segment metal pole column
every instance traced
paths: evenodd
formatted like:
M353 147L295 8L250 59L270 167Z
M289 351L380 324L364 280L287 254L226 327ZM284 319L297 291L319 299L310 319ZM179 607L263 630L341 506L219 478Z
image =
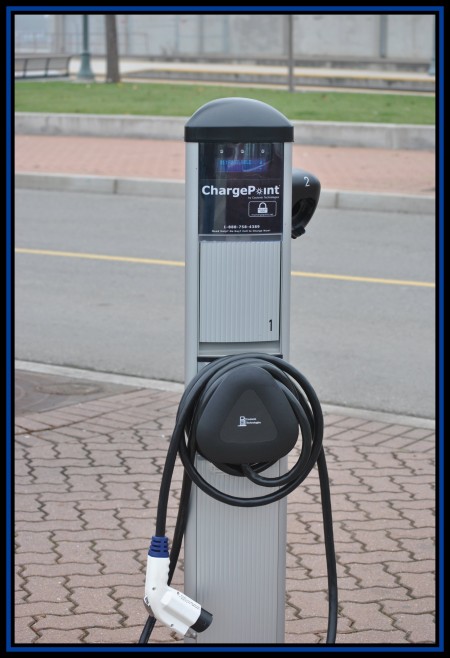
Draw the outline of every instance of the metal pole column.
M89 17L86 13L82 17L83 21L82 25L83 29L82 36L83 41L82 46L81 60L81 64L79 72L77 78L81 80L94 80L94 75L91 68L90 59L91 56L89 50L89 26L88 21Z

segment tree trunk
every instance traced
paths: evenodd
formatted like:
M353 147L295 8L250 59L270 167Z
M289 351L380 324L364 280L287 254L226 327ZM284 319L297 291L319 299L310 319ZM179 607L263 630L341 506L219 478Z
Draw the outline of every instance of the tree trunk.
M116 23L116 14L105 14L105 21L106 45L106 58L107 62L106 75L106 83L118 83L120 80L118 50Z

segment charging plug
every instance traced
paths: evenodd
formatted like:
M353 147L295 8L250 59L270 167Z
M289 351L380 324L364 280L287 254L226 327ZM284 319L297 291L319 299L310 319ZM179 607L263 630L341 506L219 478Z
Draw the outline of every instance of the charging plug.
M169 564L168 541L166 537L153 537L147 560L147 568L145 586L144 604L148 610L156 619L181 635L195 638L198 633L207 629L212 621L212 615L201 607L201 605L184 594L168 585Z

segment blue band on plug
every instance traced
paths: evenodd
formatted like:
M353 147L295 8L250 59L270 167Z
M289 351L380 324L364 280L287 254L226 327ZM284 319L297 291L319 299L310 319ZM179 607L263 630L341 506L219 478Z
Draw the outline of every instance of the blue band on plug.
M152 557L165 558L169 557L168 542L168 538L164 536L161 537L157 536L153 536L151 542L149 550L148 555Z

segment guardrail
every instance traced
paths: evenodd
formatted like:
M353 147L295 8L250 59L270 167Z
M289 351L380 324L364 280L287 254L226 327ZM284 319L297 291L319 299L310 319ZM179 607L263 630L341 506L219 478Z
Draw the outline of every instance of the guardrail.
M15 78L40 77L68 77L70 61L72 59L72 55L49 54L45 55L15 56Z

